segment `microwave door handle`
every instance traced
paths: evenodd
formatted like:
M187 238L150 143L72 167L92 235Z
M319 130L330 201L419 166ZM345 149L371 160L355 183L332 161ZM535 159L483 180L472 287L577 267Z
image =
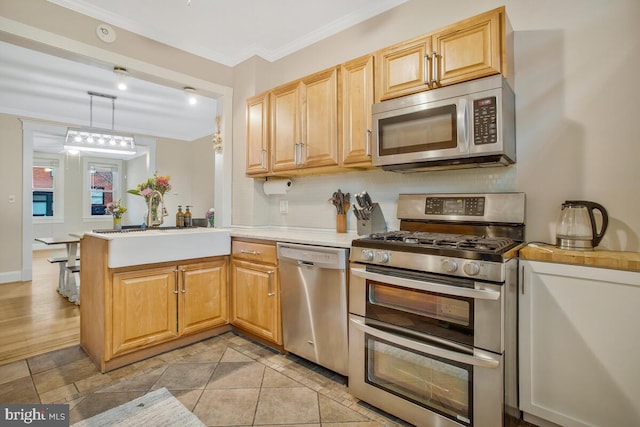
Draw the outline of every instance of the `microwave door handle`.
M457 362L475 366L494 369L499 367L500 362L486 354L471 355L445 349L424 343L419 342L366 325L362 319L354 316L350 316L350 321L353 326L359 330L392 343L400 345L418 352L439 357Z
M352 274L358 277L392 285L431 292L435 292L447 295L477 299L492 300L498 300L501 294L497 291L483 289L477 289L467 288L417 280L385 275L384 274L369 272L361 268L350 268Z
M369 129L366 130L365 149L365 156L367 157L371 157L371 143L372 143L371 139L371 135L372 131Z
M457 116L456 120L457 126L457 133L458 145L463 153L469 153L469 124L468 103L467 98L461 98L458 103Z

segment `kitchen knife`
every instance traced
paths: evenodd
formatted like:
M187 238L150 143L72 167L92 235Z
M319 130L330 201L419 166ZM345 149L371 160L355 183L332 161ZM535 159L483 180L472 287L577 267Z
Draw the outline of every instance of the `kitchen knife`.
M371 198L366 191L365 191L362 196L364 201L364 205L367 209L371 210L372 209L373 203Z

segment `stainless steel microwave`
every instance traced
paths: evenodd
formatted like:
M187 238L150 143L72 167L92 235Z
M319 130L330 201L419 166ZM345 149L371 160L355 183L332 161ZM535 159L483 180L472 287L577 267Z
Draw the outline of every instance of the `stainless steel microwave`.
M516 160L515 133L515 95L502 75L496 75L373 104L372 163L386 170L401 172L503 165L513 164Z

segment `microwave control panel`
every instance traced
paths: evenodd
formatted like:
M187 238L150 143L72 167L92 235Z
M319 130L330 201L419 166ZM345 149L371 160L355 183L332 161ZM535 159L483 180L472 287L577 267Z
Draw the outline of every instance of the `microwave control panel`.
M495 143L497 142L497 104L496 97L496 96L473 100L474 140L474 144L479 145Z

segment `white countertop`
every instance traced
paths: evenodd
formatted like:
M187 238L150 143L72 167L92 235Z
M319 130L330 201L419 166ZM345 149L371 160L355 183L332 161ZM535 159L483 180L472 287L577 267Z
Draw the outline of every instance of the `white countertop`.
M231 228L231 237L259 239L280 242L306 244L333 247L350 248L352 240L359 238L356 232L340 233L330 230L300 228L260 227L241 227L235 226Z

